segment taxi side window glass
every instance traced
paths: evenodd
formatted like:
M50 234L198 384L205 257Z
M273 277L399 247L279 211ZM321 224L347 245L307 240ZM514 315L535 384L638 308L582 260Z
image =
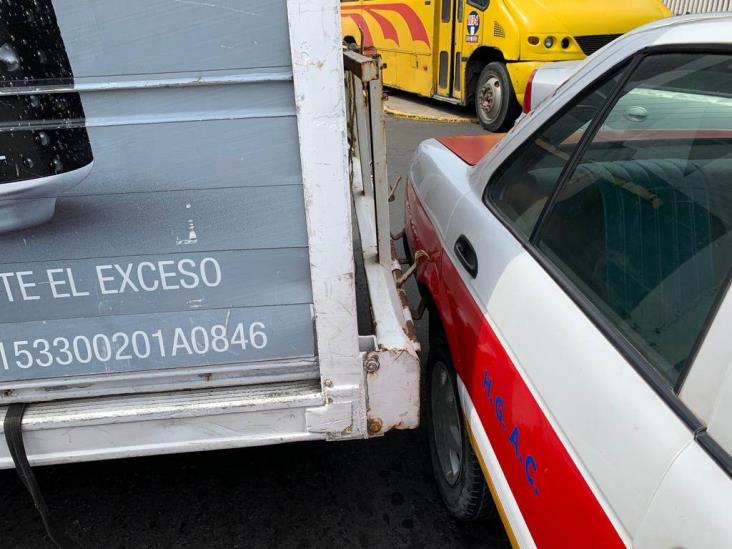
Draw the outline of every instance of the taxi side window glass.
M577 147L583 132L617 87L622 71L619 71L594 86L572 102L570 106L553 119L501 166L488 184L485 199L494 205L513 227L520 233L529 237L543 209L554 190L565 165Z
M646 57L623 89L618 100L580 158L576 168L563 185L538 235L538 248L553 262L673 387L678 382L719 296L732 266L732 55L660 54Z

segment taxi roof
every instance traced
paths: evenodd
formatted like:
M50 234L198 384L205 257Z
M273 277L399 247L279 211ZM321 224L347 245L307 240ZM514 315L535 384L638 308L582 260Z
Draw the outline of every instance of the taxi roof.
M690 44L732 44L732 13L711 13L709 14L697 14L668 18L644 26L633 31L628 35L648 35L646 46L657 45Z

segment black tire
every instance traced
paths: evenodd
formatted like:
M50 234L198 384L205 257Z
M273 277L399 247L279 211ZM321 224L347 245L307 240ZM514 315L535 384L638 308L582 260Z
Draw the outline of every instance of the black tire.
M482 127L491 132L499 132L506 131L512 127L522 110L517 101L515 92L505 64L500 62L492 62L484 67L477 82L475 90L475 108L478 119Z
M459 520L468 522L482 519L489 515L495 508L477 457L470 443L459 402L456 377L449 354L449 350L440 326L433 327L435 311L431 311L430 323L431 327L430 348L423 379L423 397L424 423L428 440L434 478L443 500L450 513ZM437 419L441 414L434 408L433 376L440 378L445 373L452 389L459 428L460 445L462 452L454 476L447 475L438 451L439 439L445 439L437 433L444 432L444 424Z

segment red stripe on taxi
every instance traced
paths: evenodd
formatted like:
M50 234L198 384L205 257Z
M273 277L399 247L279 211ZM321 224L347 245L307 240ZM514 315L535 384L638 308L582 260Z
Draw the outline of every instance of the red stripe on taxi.
M447 336L456 370L468 391L513 494L534 540L539 548L600 547L624 547L623 541L500 342L448 256L443 250L436 230L410 182L407 191L407 235L412 251L422 249L428 252L430 261L421 263L418 272L418 281L428 288L434 300Z

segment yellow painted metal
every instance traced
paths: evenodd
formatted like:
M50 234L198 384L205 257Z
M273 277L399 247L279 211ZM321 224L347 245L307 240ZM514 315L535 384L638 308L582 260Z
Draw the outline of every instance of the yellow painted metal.
M467 69L473 60L505 60L518 100L522 100L526 83L531 72L540 62L581 59L585 56L575 37L622 34L644 23L672 15L660 0L561 0L378 0L342 0L341 5L344 38L368 49L375 48L385 61L384 80L385 85L429 97L436 94L466 102L468 95ZM442 85L440 81L440 52L446 65ZM450 17L443 21L443 3ZM547 49L544 41L553 38L553 45Z
M353 41L367 49L374 46L383 59L386 66L383 73L384 85L428 96L433 94L435 54L434 47L436 36L435 22L436 7L441 0L432 0L428 3L424 0L357 0L341 2L341 16L343 24L343 35L346 40Z
M518 103L523 106L525 92L531 73L545 63L539 62L517 62L513 63L508 63L507 68Z
M363 4L362 0L344 2L341 3L342 7L341 14L342 34L345 41L351 41L356 44L362 44L362 39L361 32L357 20L345 15L350 12L343 8L349 7L353 9L354 13L358 13L358 11Z

